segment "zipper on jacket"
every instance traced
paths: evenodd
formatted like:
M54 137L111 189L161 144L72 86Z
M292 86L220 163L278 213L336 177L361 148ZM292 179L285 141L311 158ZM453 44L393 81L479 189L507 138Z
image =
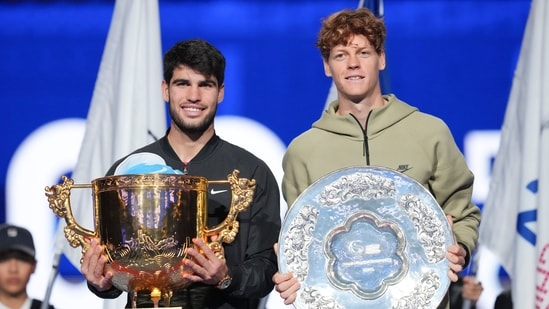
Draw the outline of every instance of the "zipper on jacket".
M370 164L370 160L369 155L370 157L369 150L368 138L367 131L367 127L370 115L371 115L372 111L371 110L368 114L365 124L364 128L362 128L362 126L359 120L352 114L350 114L355 120L359 126L363 134L364 139L363 142L363 156L365 156L366 164L368 167Z

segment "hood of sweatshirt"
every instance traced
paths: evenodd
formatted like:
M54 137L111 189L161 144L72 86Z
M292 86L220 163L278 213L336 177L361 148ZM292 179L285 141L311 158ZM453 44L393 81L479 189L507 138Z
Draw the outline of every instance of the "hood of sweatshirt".
M404 119L419 110L415 107L411 106L400 100L394 94L384 95L385 103L383 107L373 109L368 117L366 131L369 137L374 137L382 131ZM338 100L332 102L324 112L320 119L313 123L312 127L340 135L346 136L352 139L364 140L364 132L357 121L351 114L345 115L338 115L336 112L339 106Z

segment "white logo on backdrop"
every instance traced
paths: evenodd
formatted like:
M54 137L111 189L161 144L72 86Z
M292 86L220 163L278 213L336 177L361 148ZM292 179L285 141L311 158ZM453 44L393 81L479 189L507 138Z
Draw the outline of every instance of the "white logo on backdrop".
M37 253L37 268L30 281L27 291L31 297L40 299L44 298L52 267L55 228L56 217L49 208L45 193L45 187L59 182L60 176L71 172L76 162L81 142L84 136L85 124L85 119L63 119L48 123L38 128L27 137L20 145L14 154L8 167L6 183L6 199L7 203L6 216L7 222L23 226L30 230L33 235ZM57 308L77 308L85 304L91 308L101 308L102 304L101 300L87 290L85 282L71 283L58 276L53 287L50 302Z
M29 229L33 234L37 251L38 267L29 284L28 291L32 297L43 299L51 271L56 218L49 208L44 192L44 188L58 182L61 176L69 173L76 163L85 128L85 119L61 119L47 124L37 129L22 142L9 163L6 183L7 207L6 212L8 222L21 225ZM280 185L282 178L281 162L286 146L274 132L259 123L247 118L232 116L220 116L215 119L217 134L223 138L250 151L265 161L271 168ZM464 153L468 163L475 176L474 202L482 204L486 197L489 186L492 162L499 144L499 131L472 131L466 137L464 143ZM85 303L87 308L99 308L102 301L89 291L84 283L72 283L58 276L52 291L51 301L58 309L80 307ZM484 263L481 259L478 275L485 289L478 304L478 308L489 308L501 287L498 278L499 264L487 254ZM286 210L286 205L281 202L281 218Z
M44 188L59 182L61 176L70 173L75 165L85 129L85 119L62 119L43 125L30 134L20 145L14 154L8 167L6 186L7 203L6 218L8 222L26 227L33 235L37 252L38 267L29 284L28 291L31 297L42 299L45 295L53 261L56 217L49 208ZM275 133L261 124L250 119L233 116L218 116L215 121L217 134L226 140L249 150L268 164L279 183L282 178L282 159L286 146ZM58 275L53 287L50 301L57 309L82 308L102 308L102 300L87 290L85 282L77 283L70 282ZM281 215L285 212L286 207L284 203L281 207Z

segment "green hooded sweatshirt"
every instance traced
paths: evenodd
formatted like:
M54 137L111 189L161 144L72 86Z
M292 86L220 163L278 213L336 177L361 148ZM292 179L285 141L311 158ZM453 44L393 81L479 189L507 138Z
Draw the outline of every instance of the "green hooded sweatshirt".
M290 207L306 188L322 177L341 168L368 165L386 167L403 173L414 179L428 189L446 214L453 217L453 229L457 242L463 245L467 252L467 264L477 243L480 220L480 210L471 200L474 178L448 127L441 119L421 112L417 109L399 100L393 95L385 95L385 106L371 110L364 131L355 116L350 115L337 115L338 101L334 101L310 129L300 135L291 142L283 159L284 176L282 182L282 189L285 200Z

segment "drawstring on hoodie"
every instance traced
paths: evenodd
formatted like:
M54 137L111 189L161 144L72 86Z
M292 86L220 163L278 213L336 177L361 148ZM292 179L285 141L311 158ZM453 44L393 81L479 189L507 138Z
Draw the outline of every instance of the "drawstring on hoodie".
M363 130L361 123L353 114L350 114L355 120L361 129L362 131L364 140L363 141L363 156L365 156L366 162L365 162L368 167L370 165L369 150L368 138L367 131L367 127L369 118L372 112L371 110L368 114L365 125Z

